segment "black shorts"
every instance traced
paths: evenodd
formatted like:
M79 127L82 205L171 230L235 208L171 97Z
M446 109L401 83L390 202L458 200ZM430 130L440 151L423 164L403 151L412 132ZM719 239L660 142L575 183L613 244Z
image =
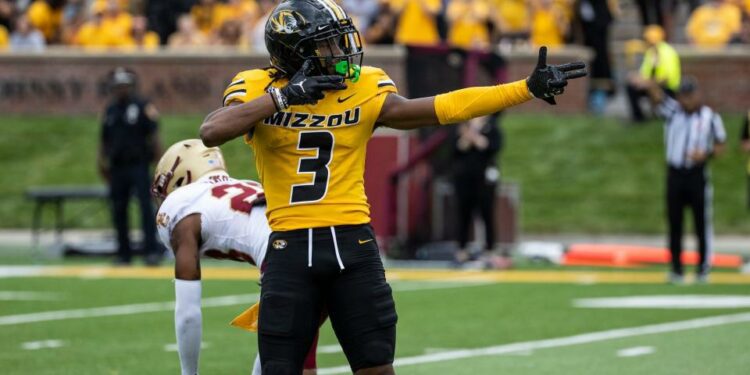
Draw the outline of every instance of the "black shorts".
M317 332L322 311L327 309L334 330L353 371L393 363L397 317L391 288L387 283L374 233L370 225L350 225L271 233L263 268L259 324L259 351L264 374L301 374L305 357Z

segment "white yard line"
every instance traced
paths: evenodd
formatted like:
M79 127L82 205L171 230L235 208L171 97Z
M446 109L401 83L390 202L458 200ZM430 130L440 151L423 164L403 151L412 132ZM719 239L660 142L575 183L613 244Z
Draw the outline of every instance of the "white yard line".
M468 282L458 281L452 282L430 281L417 282L411 281L397 281L395 282L389 282L394 292L424 291L429 290L433 290L448 289L469 287L490 285L496 283L490 282Z
M652 295L648 296L632 296L600 298L589 298L577 299L573 301L573 306L580 308L614 308L618 309L629 308L634 308L641 309L645 308L656 309L719 309L742 308L750 307L750 297L743 295Z
M634 347L618 350L616 354L618 357L634 357L652 354L656 351L654 347L648 346L643 346L639 347Z
M0 301L41 301L60 300L62 296L58 293L44 292L22 291L0 291Z
M179 348L177 343L170 343L172 344L168 344L164 345L164 351L171 352L178 352ZM201 342L200 344L200 348L202 349L206 349L210 347L210 343L206 342Z
M40 276L44 274L46 270L50 269L52 267L44 266L0 266L0 278L21 277L31 277Z
M635 327L595 332L559 338L508 344L467 350L459 350L401 358L395 359L394 366L398 367L486 356L500 355L524 351L570 346L610 340L645 335L672 332L739 323L750 322L750 313L742 313L738 314L725 315ZM318 375L348 373L352 372L348 365L330 368L318 369Z
M129 315L143 313L169 311L174 311L174 300L171 301L111 306L77 309L50 311L24 314L0 316L0 326L72 319L110 316ZM488 283L468 283L458 282L454 283L432 282L421 282L417 283L407 282L393 283L393 291L398 292L403 292L444 289L485 285ZM219 307L249 304L257 302L259 294L252 294L232 295L217 297L203 298L202 307Z
M36 350L45 349L58 348L63 346L66 344L61 340L51 339L49 340L35 341L29 342L25 342L21 344L21 348L25 350Z
M160 302L100 307L80 309L49 311L45 312L0 316L0 325L9 325L83 318L125 315L153 312L174 311L174 301ZM260 295L256 293L254 294L232 295L206 298L202 300L202 307L215 307L247 304L256 302Z
M328 345L318 346L317 349L317 353L320 354L332 354L339 353L343 352L343 350L339 344L334 344L332 345Z

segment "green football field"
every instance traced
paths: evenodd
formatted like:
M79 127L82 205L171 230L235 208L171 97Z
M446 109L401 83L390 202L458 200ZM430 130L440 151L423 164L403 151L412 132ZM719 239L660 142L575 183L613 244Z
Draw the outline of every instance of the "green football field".
M568 270L556 267L536 268L500 272L388 270L399 313L396 371L403 374L744 374L750 366L746 345L750 340L750 276L729 272L716 273L711 285L672 286L664 284L661 270ZM180 373L173 328L173 289L169 265L158 269L130 268L111 268L104 264L65 263L40 266L0 266L0 364L3 374L159 374ZM212 263L204 267L203 349L201 355L201 374L249 374L256 351L256 335L228 326L228 322L258 298L257 271ZM321 330L318 362L321 374L349 373L346 362L328 323ZM651 303L637 308L610 307L606 308L576 307L589 301L617 301L636 296ZM12 271L26 276L7 277Z

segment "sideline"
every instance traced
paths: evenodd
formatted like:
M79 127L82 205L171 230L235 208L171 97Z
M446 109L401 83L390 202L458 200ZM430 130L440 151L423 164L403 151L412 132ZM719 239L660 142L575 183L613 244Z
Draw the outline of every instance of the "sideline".
M495 271L428 269L392 269L386 269L386 276L389 282L396 281L436 281L459 282L500 283L555 283L588 284L608 283L621 284L666 284L666 276L665 272L643 271L595 271L563 270L511 270ZM10 277L62 277L96 279L174 279L174 271L172 267L159 267L155 268L141 267L81 266L1 266L0 271L0 279ZM202 271L203 280L257 280L259 275L255 267L204 267ZM750 284L750 274L715 272L711 274L711 284Z

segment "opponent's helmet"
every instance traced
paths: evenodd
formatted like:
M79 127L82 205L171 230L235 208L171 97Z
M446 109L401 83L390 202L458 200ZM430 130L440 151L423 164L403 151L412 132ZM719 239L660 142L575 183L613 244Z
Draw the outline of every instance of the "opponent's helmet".
M174 190L180 187L191 183L210 172L215 171L225 171L226 169L222 153L218 147L206 148L200 139L188 139L173 144L162 156L157 165L151 191L153 196L159 199L163 199Z
M306 60L312 60L316 74L338 74L355 81L358 79L363 54L360 36L351 19L341 7L332 0L287 0L280 3L271 13L265 25L265 43L271 57L270 61L272 66L288 77L296 73Z

